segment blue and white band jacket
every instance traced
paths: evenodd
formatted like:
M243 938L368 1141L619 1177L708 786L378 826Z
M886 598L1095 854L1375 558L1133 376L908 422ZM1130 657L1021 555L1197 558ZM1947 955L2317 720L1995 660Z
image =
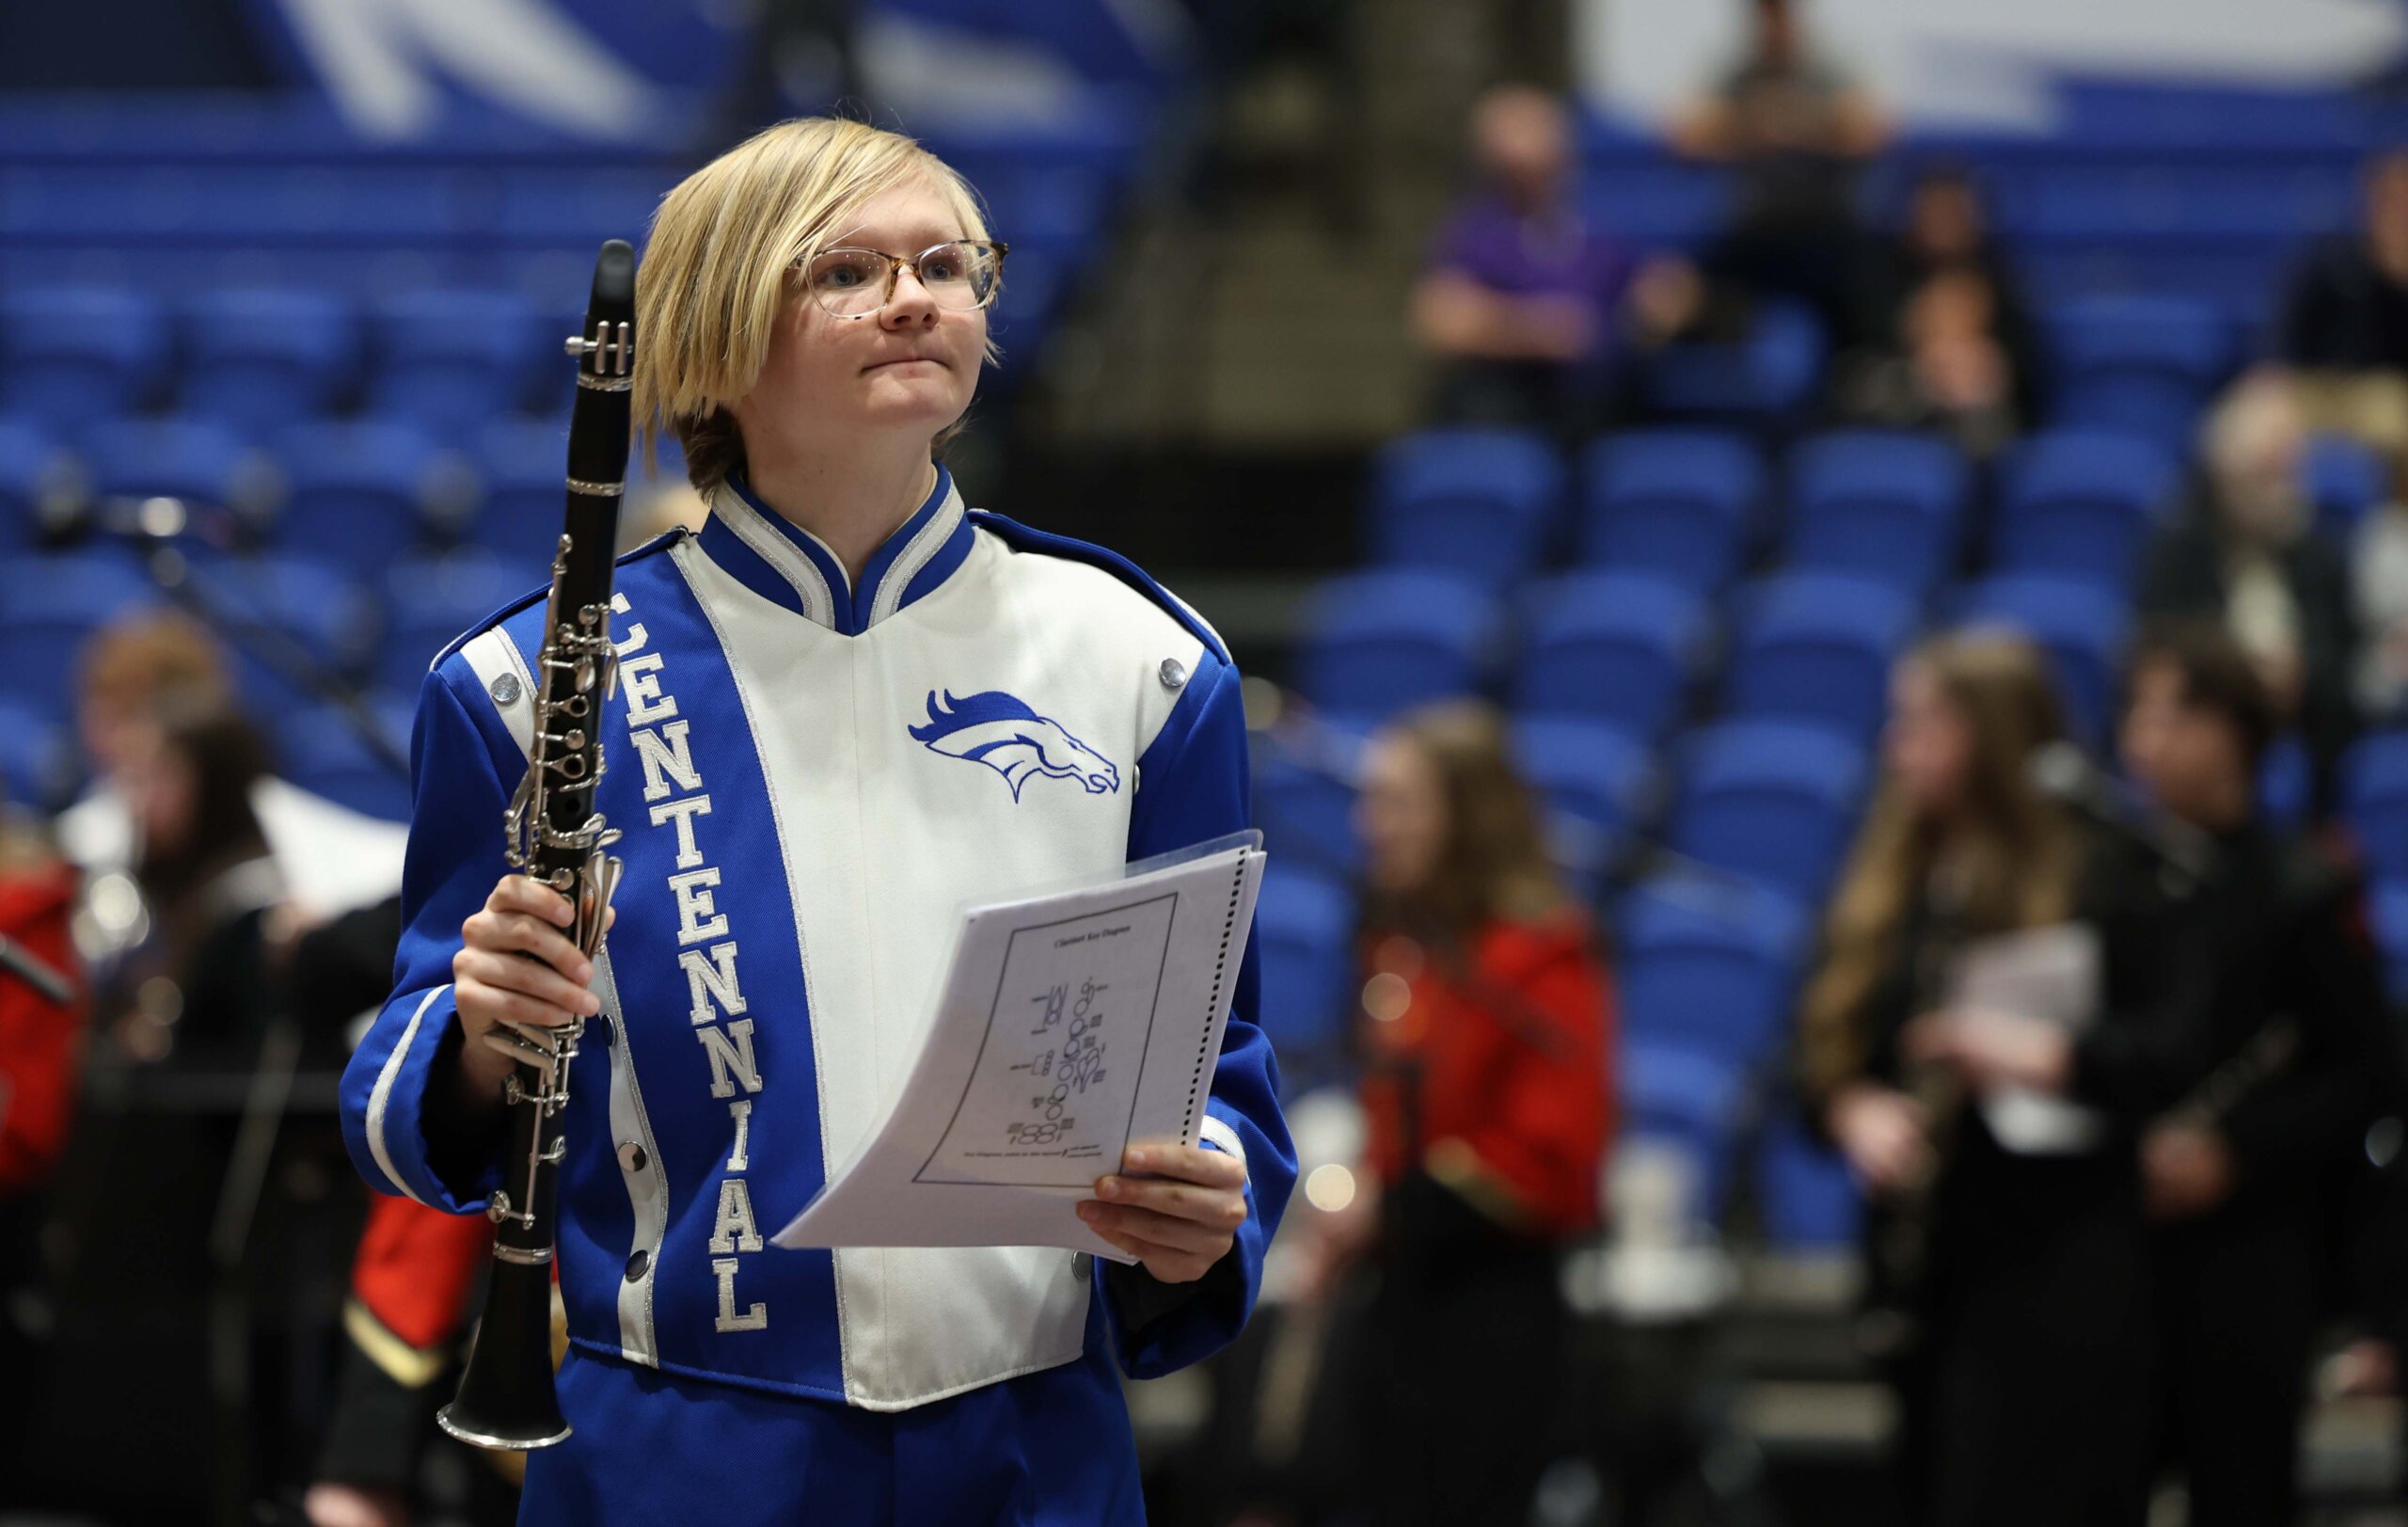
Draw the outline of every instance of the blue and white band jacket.
M701 533L673 533L620 560L614 602L619 686L606 711L599 810L619 830L625 872L594 983L603 1004L573 1068L560 1191L559 1268L574 1344L669 1373L894 1411L1081 1358L1092 1330L1133 1376L1167 1372L1215 1351L1243 1326L1294 1171L1268 1043L1256 1024L1258 958L1248 948L1202 1127L1205 1142L1246 1163L1250 1214L1230 1254L1200 1283L1171 1289L1136 1271L1048 1249L782 1250L766 1243L871 1129L921 1039L960 908L1241 830L1248 821L1244 731L1237 670L1208 626L1117 555L968 510L942 471L935 493L875 554L856 589L825 544L728 485ZM499 1182L499 1161L452 1166L425 1132L430 1088L450 1085L457 1033L450 974L462 926L503 874L503 811L526 767L544 607L540 593L493 617L438 658L423 685L413 740L415 791L395 990L348 1066L341 1096L351 1154L373 1186L454 1212L478 1212Z

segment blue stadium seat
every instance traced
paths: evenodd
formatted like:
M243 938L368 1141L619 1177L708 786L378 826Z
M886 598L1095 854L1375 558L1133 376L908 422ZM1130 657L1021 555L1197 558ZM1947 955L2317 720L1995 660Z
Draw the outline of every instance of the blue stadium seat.
M350 809L390 821L404 822L410 819L411 782L405 770L397 770L358 735L356 720L338 707L323 704L292 711L278 730L276 746L279 772L293 785ZM387 742L405 760L409 754L412 715L411 701L393 695L370 696L367 708Z
M1799 572L1777 578L1751 593L1734 646L1729 674L1730 711L1735 717L1824 725L1853 740L1870 739L1886 714L1891 668L1918 628L1915 602L1890 585L1853 577Z
M2129 603L2121 594L2079 579L2002 576L1970 585L1961 591L1953 612L1958 625L1972 628L2003 628L2018 632L2046 650L2071 725L2086 740L2101 744L2111 736L2124 651L2131 633L2131 616Z
M316 558L352 570L362 578L379 577L400 558L428 537L437 507L467 498L474 482L467 464L418 425L384 419L304 423L280 433L276 442L286 478L287 495L274 525L273 543L279 551Z
M2389 732L2363 740L2346 756L2343 766L2343 808L2374 880L2396 883L2408 882L2408 732Z
M2277 737L2261 763L2258 789L2261 807L2269 821L2287 830L2305 831L2311 825L2314 810L2315 765L2303 738L2295 732Z
M1637 738L1654 740L1678 719L1690 681L1704 660L1711 636L1711 617L1704 600L1685 587L1645 575L1597 572L1572 574L1539 588L1526 601L1533 610L1515 669L1514 706L1523 714L1582 717L1607 723Z
M2317 510L2320 526L2345 547L2350 545L2366 515L2392 499L2393 486L2381 455L2366 444L2345 437L2320 436L2311 442L2305 465L2310 494Z
M2076 575L2123 591L2137 573L2142 547L2168 506L2178 481L2174 458L2147 440L2123 435L2071 430L2037 437L2014 452L2001 468L1999 503L1992 529L1991 554L1996 572Z
M1545 437L1530 431L1463 428L1426 431L1400 438L1380 450L1374 460L1369 542L1379 565L1443 570L1497 589L1525 574L1538 560L1544 536L1564 492L1565 469L1560 453Z
M1875 579L1921 597L1949 570L1956 551L1970 493L1971 472L1962 453L1945 440L1911 435L1852 431L1810 439L1790 456L1791 506L1784 559L1792 569L1842 573Z
M1375 723L1416 704L1475 692L1496 618L1495 605L1481 589L1463 581L1430 572L1376 570L1323 581L1311 601L1298 655L1299 687L1315 705L1334 714Z
M154 587L130 558L112 549L17 557L0 563L0 674L8 675L8 695L44 716L64 720L69 714L81 650L89 635L117 617L157 602Z
M1749 1096L1746 1075L1724 1055L1684 1045L1634 1040L1624 1042L1617 1070L1624 1137L1668 1148L1687 1161L1693 1174L1684 1217L1693 1224L1709 1225L1719 1220L1728 1188L1731 1153Z
M479 484L476 506L466 523L465 541L473 547L493 553L512 565L542 571L548 568L562 524L566 451L565 422L506 422L490 425L476 436L474 463Z
M81 453L96 492L104 497L135 498L165 496L184 500L202 513L226 510L245 523L257 524L274 504L277 478L271 462L226 426L194 419L174 417L110 420L92 425L81 435Z
M44 815L67 804L73 789L75 762L69 725L57 716L10 699L0 699L0 808L16 805Z
M1279 1054L1285 1088L1300 1090L1307 1073L1331 1074L1338 1070L1349 1039L1358 983L1354 899L1342 880L1285 863L1275 863L1265 874L1257 904L1254 942L1261 960L1261 1025Z
M367 589L343 569L312 559L279 555L214 559L195 568L198 591L230 620L238 687L247 701L263 713L286 712L320 704L323 697L268 655L279 634L339 678L359 675L370 658L376 632L376 607Z
M1704 865L1751 880L1802 900L1813 900L1826 890L1849 844L1865 789L1869 761L1863 750L1823 728L1782 723L1739 721L1709 728L1690 740L1670 834L1671 847Z
M1610 726L1588 720L1525 716L1514 723L1512 739L1517 764L1548 812L1547 836L1556 859L1584 899L1594 899L1604 886L1606 874L1619 861L1630 835L1640 828L1654 807L1658 776L1651 751L1644 743Z
M1735 342L1682 342L1664 347L1646 368L1645 386L1652 403L1665 413L1678 417L1774 424L1796 417L1814 401L1821 382L1829 344L1821 324L1810 309L1791 302L1771 301L1757 308L1748 338Z
M2383 957L2387 993L2394 1004L2408 1004L2408 881L2395 881L2376 885L2370 895L2370 921Z
M1673 875L1644 882L1623 904L1618 935L1619 1013L1623 1032L1634 1041L1677 1043L1723 1055L1744 1068L1774 1053L1785 1037L1811 931L1805 909L1775 893L1721 885L1695 876Z
M415 420L436 429L465 429L516 411L531 367L546 356L558 359L559 344L540 344L536 313L527 302L499 291L429 290L404 294L378 305L370 315L369 407L374 412Z
M1655 574L1703 594L1716 593L1737 572L1765 487L1765 468L1755 449L1741 436L1707 431L1651 431L1630 433L1600 441L1586 452L1581 468L1586 490L1579 534L1581 562L1618 571Z
M32 547L43 534L45 509L69 487L74 469L52 433L29 420L0 418L0 555L10 555Z
M1339 879L1359 873L1363 852L1352 821L1356 794L1351 773L1330 766L1331 761L1287 756L1257 745L1253 768L1252 813L1254 824L1263 832L1266 848L1282 861Z
M62 428L132 410L144 402L169 353L168 326L158 304L139 292L95 287L18 288L0 297L0 411L26 415Z
M382 584L388 619L377 648L373 678L379 686L394 693L414 697L433 659L455 639L492 613L549 581L541 569L530 565L514 565L485 552L464 550L442 555L423 554L400 559Z
M2131 433L2174 453L2186 451L2193 441L2200 411L2229 359L2232 339L2218 313L2203 305L2168 296L2100 297L2065 305L2052 315L2051 333L2057 373L2055 423Z
M1760 1141L1757 1164L1758 1202L1767 1245L1774 1250L1794 1253L1853 1252L1859 1248L1863 1203L1844 1156L1809 1135L1795 1118L1782 1117L1768 1124Z
M257 432L273 429L328 413L356 368L357 320L348 303L331 294L300 290L257 288L211 291L189 300L184 314L186 357L178 392L183 411Z

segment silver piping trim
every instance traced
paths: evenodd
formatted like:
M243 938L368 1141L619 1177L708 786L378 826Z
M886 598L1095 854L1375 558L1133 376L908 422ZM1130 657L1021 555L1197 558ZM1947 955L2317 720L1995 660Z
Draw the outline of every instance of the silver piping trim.
M365 1129L372 1155L379 1169L402 1193L418 1202L425 1203L400 1172L391 1156L384 1132L392 1091L420 1027L424 1013L452 984L446 983L429 991L413 1012L399 1041L385 1061L370 1095L365 1121Z
M723 485L712 501L712 512L724 519L738 537L792 584L800 596L804 616L833 630L834 596L817 567L800 551L766 522L735 488Z
M642 1172L620 1172L628 1193L633 1232L628 1254L646 1253L643 1276L633 1281L620 1278L616 1296L622 1356L630 1361L657 1368L658 1361L654 1293L668 1222L667 1176L642 1094L606 937L595 957L594 985L612 1026L614 1042L605 1047L610 1070L608 1111L612 1140L639 1140L648 1160Z
M957 485L948 481L945 501L888 567L872 606L868 622L872 627L895 613L911 582L946 543L966 514Z

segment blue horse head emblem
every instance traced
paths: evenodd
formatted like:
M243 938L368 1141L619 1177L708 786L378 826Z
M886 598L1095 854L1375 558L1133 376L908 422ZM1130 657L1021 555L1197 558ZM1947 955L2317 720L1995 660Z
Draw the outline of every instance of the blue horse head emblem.
M1117 768L1051 719L1038 714L1023 701L1002 692L984 692L958 698L948 691L940 705L936 691L927 694L928 724L907 727L909 734L933 752L981 763L998 771L1010 786L1016 803L1027 779L1039 774L1076 780L1090 794L1117 791Z

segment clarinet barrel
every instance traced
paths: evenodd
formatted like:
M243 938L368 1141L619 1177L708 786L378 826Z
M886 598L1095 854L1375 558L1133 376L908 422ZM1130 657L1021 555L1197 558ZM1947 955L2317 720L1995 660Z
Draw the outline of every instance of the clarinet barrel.
M617 836L596 810L595 787L603 771L600 719L616 676L610 625L614 547L631 431L635 259L629 244L613 239L601 247L584 327L566 346L579 365L568 447L565 521L553 562L544 639L536 662L537 711L529 766L503 822L509 864L565 895L576 914L568 935L590 959L597 951L620 863L605 851ZM483 1313L456 1395L436 1418L447 1433L473 1444L515 1451L551 1446L571 1434L555 1392L550 1320L558 1178L570 1071L585 1024L578 1019L559 1028L513 1028L526 1058L504 1083L502 1100L512 1119L501 1181L488 1206L496 1238Z

